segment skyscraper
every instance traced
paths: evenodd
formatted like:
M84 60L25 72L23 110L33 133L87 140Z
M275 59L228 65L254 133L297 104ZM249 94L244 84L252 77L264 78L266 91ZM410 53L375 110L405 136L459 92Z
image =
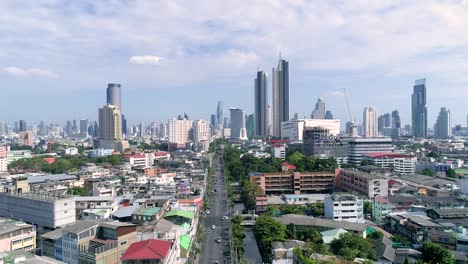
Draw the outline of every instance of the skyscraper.
M266 134L267 136L271 136L272 134L272 109L270 104L268 105L267 106L266 124Z
M4 127L6 127L6 123L2 120L0 120L0 136L3 136L7 134L6 132L6 128Z
M378 114L375 108L370 106L364 108L363 117L363 131L364 137L374 137L378 136L378 122L377 117L378 119Z
M254 114L251 114L247 116L246 123L247 136L249 139L255 136L255 127L256 119Z
M333 119L334 118L332 112L329 110L327 110L325 114L325 119Z
M113 83L109 83L107 89L107 104L109 104L115 106L122 112L121 97L121 85L119 84Z
M211 137L212 132L210 123L208 121L204 120L195 120L193 123L193 129L192 127L193 133L193 140L195 143L199 143L204 141L208 141Z
M320 97L316 103L315 105L315 109L312 111L311 118L314 119L325 119L326 110L325 109L325 102L324 102L322 97Z
M192 126L193 122L194 121L183 118L181 119L172 119L168 121L168 139L169 143L174 143L180 146L184 145L188 143L192 140Z
M401 128L401 122L399 112L398 110L394 110L393 112L392 110L392 128L399 129Z
M434 137L440 139L446 139L451 137L452 135L452 115L450 110L445 108L446 107L442 107L437 118L436 122L434 126Z
M224 120L223 119L223 103L222 101L218 101L217 110L217 124L223 124Z
M267 74L263 71L257 71L257 76L254 81L255 87L255 114L254 112L255 118L254 128L255 130L255 135L260 136L267 136L267 107L268 103L267 82Z
M211 117L210 123L213 128L214 128L216 127L217 119L215 114L212 114Z
M228 110L230 110L231 128L231 138L243 140L247 140L247 135L245 117L245 113L242 109L236 108L232 108Z
M27 131L27 124L25 120L19 120L19 127L17 132L23 132Z
M88 120L86 119L81 119L80 122L80 137L82 138L86 138L88 135Z
M412 101L412 122L413 136L416 137L423 138L427 137L427 112L426 89L426 79L420 79L415 81L415 84L413 88Z
M122 114L122 133L124 137L127 133L127 121L125 117L126 116Z
M273 68L272 72L273 92L272 101L273 105L272 118L272 127L273 136L279 138L281 137L280 130L281 132L281 122L285 121L289 121L289 62L285 60L281 59L281 55L279 61L277 68Z
M110 141L118 140L122 139L122 133L121 122L122 120L120 111L118 107L113 105L108 104L99 109L99 118L100 138L101 140Z

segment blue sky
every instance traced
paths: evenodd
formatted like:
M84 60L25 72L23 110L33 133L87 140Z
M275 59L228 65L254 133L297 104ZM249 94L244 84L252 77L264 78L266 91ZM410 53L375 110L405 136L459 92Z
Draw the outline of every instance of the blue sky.
M468 89L468 1L394 1L384 0L322 1L282 0L242 1L238 0L168 1L69 1L49 0L26 1L0 0L0 87L1 91L0 118L11 122L23 118L31 124L41 121L64 123L68 119L97 119L97 109L105 103L105 89L108 82L122 83L123 111L131 123L152 120L162 121L186 111L192 118L209 119L209 115L215 112L218 99L222 100L226 108L234 106L244 108L248 114L253 111L253 81L257 67L271 74L271 68L277 64L279 52L290 61L291 97L291 113L297 112L301 116L309 116L318 97L324 97L328 109L345 122L349 117L342 91L345 87L350 97L352 112L361 121L363 108L367 105L375 106L380 114L399 109L404 124L410 122L410 99L414 79L427 78L430 127L442 106L452 109L454 124L466 124Z

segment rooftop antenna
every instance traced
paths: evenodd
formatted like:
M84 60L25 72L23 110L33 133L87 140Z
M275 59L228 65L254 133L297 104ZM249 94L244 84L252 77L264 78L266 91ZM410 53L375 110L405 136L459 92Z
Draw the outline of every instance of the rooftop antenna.
M357 126L355 120L355 118L353 116L350 108L349 99L345 88L343 88L344 93L345 95L348 111L351 123L350 131L351 137L356 137L357 135Z

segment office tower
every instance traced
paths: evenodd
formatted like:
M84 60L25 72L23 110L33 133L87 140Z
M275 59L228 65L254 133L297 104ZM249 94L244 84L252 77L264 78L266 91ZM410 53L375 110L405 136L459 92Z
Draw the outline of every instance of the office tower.
M231 123L229 117L224 117L224 122L223 127L225 128L229 128L231 127Z
M388 113L387 113L383 115L384 117L384 127L387 128L391 127L391 115Z
M324 102L322 97L320 97L316 103L315 105L315 109L313 110L311 115L311 119L325 119L325 112L326 114L325 107L325 102Z
M379 134L383 134L384 126L384 116L382 115L381 114L378 118L378 132Z
M452 115L450 110L445 108L446 107L442 107L437 118L436 122L434 126L434 137L440 139L446 139L451 137L452 135Z
M72 122L71 120L67 120L65 128L65 132L67 136L67 137L71 137L73 133L72 126Z
M334 119L332 112L329 110L327 111L326 111L325 115L325 119Z
M267 129L266 125L267 115L268 95L267 90L267 74L263 71L257 71L257 76L254 82L255 88L255 100L254 104L255 110L255 122L254 126L255 130L255 135L260 136L267 136Z
M80 122L80 134L81 138L86 138L88 135L88 120L86 119L81 119Z
M172 119L168 121L168 139L169 143L174 143L178 145L184 145L188 143L192 140L192 125L193 121L192 120L182 119Z
M99 109L99 117L100 139L102 140L111 141L118 140L122 139L122 133L121 122L122 120L120 111L118 107L113 105L108 104Z
M391 115L392 115L391 119L392 121L392 125L391 127L396 129L400 129L401 127L401 122L399 112L398 110L394 110Z
M374 137L378 136L378 127L377 112L375 108L370 106L364 108L363 117L363 133L364 137Z
M215 126L216 127L217 120L216 115L217 114L212 114L211 117L210 123L214 129Z
M19 125L17 133L18 132L24 132L28 130L27 128L27 124L25 120L19 120Z
M351 135L353 123L352 121L348 121L347 123L346 121L345 128L345 134L347 135Z
M142 138L146 137L146 135L145 126L143 122L139 124L138 127L138 132L139 130L138 136Z
M98 138L100 134L100 130L99 126L98 121L94 121L93 124L93 136L94 138Z
M78 134L79 132L78 123L77 125L77 120L73 120L72 131L73 134Z
M211 125L208 121L204 120L195 120L193 123L193 141L196 143L207 141L211 138L212 133L211 129Z
M5 126L6 128L6 123L2 120L0 120L0 136L3 136L7 134L6 131Z
M19 131L19 123L18 122L14 122L14 126L13 131L16 133L20 132Z
M271 105L268 105L267 108L266 126L266 132L267 136L271 136L272 134L272 110Z
M416 137L423 138L427 137L427 112L426 89L426 79L415 80L415 84L413 88L412 101L412 122L413 136Z
M165 123L161 123L159 126L159 138L166 138L167 136L167 125Z
M122 114L122 133L124 137L127 133L127 118L126 120L125 115Z
M246 125L245 118L245 113L242 109L236 108L232 108L230 109L231 129L231 138L243 140L247 139Z
M299 118L299 117L298 113L294 113L294 117L293 118L294 120L298 120Z
M223 113L223 103L222 101L218 101L216 117L217 117L217 124L223 124L224 120Z
M121 97L121 85L119 84L113 83L109 83L107 89L107 104L115 106L122 112Z
M250 114L252 115L248 115L246 119L246 126L247 136L249 139L255 136L255 127L256 121L255 114Z
M285 60L281 59L281 54L277 68L273 68L272 80L273 84L272 87L273 91L272 100L273 105L272 110L272 127L273 136L277 138L281 137L280 133L281 129L281 122L285 121L289 121L289 62Z

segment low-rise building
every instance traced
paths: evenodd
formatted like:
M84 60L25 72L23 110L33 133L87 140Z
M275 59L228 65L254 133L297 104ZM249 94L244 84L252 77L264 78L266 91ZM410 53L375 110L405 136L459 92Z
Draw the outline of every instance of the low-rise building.
M375 223L380 226L383 222L383 220L387 214L389 214L392 210L392 205L387 198L379 195L378 195L373 198L372 207L372 218Z
M357 192L366 196L372 198L378 195L385 197L388 196L388 179L385 178L379 175L362 172L357 170L347 169L337 169L337 175L336 182L337 188L350 192Z
M358 198L357 196L345 194L341 195L335 194L333 195L329 195L325 197L324 205L325 215L326 218L338 221L359 222L364 222L363 204L363 200Z
M272 252L271 251L274 260L293 260L294 256L293 252L295 248L304 246L305 242L297 240L289 240L282 242L280 241L272 242L271 248Z
M265 194L289 194L316 193L322 192L327 193L333 192L334 187L334 181L335 177L334 173L328 172L285 172L281 173L251 173L250 178L258 187L260 187Z
M33 251L36 247L36 230L34 226L24 222L13 220L15 219L0 218L0 252L17 251Z
M128 224L119 222L101 222L96 232L96 236L86 244L79 247L79 263L94 264L102 263L111 264L120 264L120 258L126 251L136 240L136 226L132 224Z
M428 233L434 230L441 229L442 226L434 222L429 218L424 216L411 213L389 213L384 219L383 225L382 225L385 230L394 235L396 234L400 235L405 238L414 243L421 243L428 238Z
M376 138L350 138L348 141L348 163L357 165L361 165L362 160L363 156L369 153L378 152L393 152L392 140L391 138L383 137L378 137Z
M133 243L125 252L122 256L121 259L122 264L144 264L151 263L166 264L179 263L173 249L174 245L170 242L161 240L151 239L149 240L145 240Z
M390 152L374 152L372 153L368 153L363 156L363 160L368 160L378 166L385 168L393 168L394 172L400 174L413 174L416 172L416 168L417 158L412 155L403 154Z

